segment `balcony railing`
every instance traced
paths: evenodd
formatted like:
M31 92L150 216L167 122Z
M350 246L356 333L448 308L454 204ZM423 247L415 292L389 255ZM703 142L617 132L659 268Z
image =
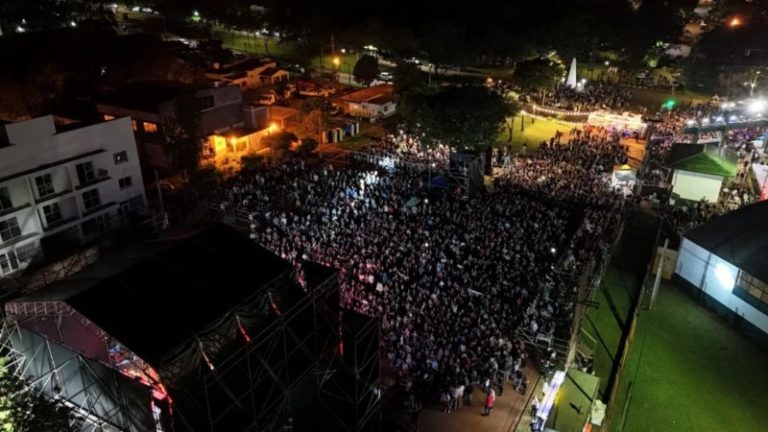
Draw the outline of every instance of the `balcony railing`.
M0 217L6 216L10 214L14 213L20 210L30 207L32 205L29 203L24 203L13 207L1 210L0 211Z
M72 192L72 189L66 189L61 191L54 193L46 195L35 200L35 204L40 204L53 199L61 197L68 194Z
M85 182L82 182L76 186L76 190L80 190L94 185L111 179L110 175L105 174L102 176L100 175L93 178Z

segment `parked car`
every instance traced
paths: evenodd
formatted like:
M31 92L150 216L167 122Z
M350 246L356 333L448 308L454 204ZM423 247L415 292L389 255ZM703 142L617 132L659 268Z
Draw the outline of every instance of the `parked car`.
M261 94L258 103L264 105L271 105L275 104L278 100L278 98L277 94L273 91L268 91L268 92Z

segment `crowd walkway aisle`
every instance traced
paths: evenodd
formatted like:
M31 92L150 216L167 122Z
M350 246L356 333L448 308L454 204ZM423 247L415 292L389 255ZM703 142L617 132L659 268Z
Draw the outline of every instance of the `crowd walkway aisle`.
M425 406L419 420L419 432L507 432L511 431L521 414L523 408L534 389L532 384L537 382L538 373L529 362L524 371L530 384L525 395L515 392L511 382L506 382L504 394L500 398L497 391L496 404L490 416L486 417L482 416L485 396L479 388L475 388L471 405L462 407L457 411L447 414L442 412L439 406L435 405Z

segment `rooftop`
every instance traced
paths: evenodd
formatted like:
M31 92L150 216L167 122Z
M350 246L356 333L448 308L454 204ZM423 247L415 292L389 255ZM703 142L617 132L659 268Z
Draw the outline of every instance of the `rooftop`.
M731 177L736 176L737 170L736 164L710 152L705 151L689 157L681 159L673 164L673 168L680 170L726 177Z
M97 102L101 104L147 112L157 112L158 105L176 98L184 86L173 83L136 82L120 88L99 98Z
M266 64L273 63L270 59L250 58L244 60L226 65L221 66L217 68L213 67L208 70L208 73L211 73L225 75L235 73L241 73L261 67Z
M389 84L383 84L362 89L348 94L341 97L341 99L348 102L359 103L367 102L370 103L377 103L379 104L391 101L393 97L393 86ZM388 99L384 97L390 97Z
M188 238L139 245L129 250L107 257L80 272L53 284L45 289L15 300L15 302L63 301L119 341L144 360L156 365L175 349L212 325L225 314L262 289L264 285L291 270L290 264L252 242L246 237L223 225L214 225Z
M685 237L730 263L762 281L768 282L768 250L766 246L768 242L768 201L762 201L742 208L711 220L685 233Z

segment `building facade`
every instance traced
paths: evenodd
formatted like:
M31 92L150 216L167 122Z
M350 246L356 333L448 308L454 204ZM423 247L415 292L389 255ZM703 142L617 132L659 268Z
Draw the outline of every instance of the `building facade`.
M384 84L362 89L343 96L338 99L336 103L347 115L363 118L376 119L385 118L395 114L397 104L392 85Z
M64 131L57 131L52 115L0 126L0 277L8 275L26 267L30 263L75 245L89 242L126 219L130 213L144 208L146 201L138 155L130 118L123 118Z
M166 174L172 174L174 169L166 158L163 122L175 120L179 98L185 89L162 84L146 83L134 83L103 97L97 104L97 111L107 120L129 116L144 167L148 169L157 169ZM199 110L200 132L205 135L223 132L243 125L243 106L242 93L239 87L229 85L194 90L195 109Z
M764 343L768 344L768 264L768 228L765 223L768 213L768 201L762 201L742 208L709 221L685 233L681 243L675 273L705 304L733 320Z

